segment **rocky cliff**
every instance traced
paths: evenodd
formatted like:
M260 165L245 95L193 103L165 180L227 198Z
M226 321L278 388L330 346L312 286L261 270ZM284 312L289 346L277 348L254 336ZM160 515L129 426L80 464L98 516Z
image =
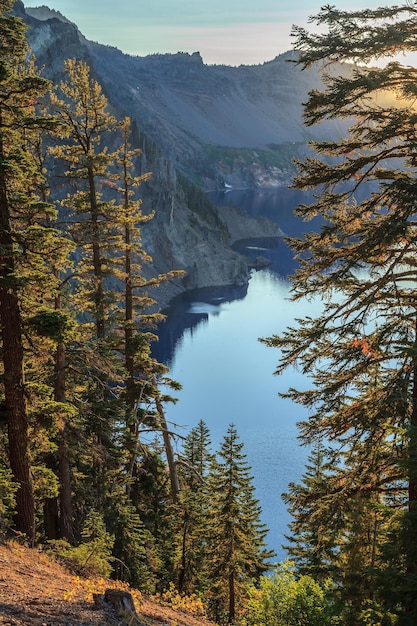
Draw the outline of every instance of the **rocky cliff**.
M230 208L226 217L193 189L217 189L225 186L287 186L293 177L292 158L304 154L311 134L302 123L302 103L308 92L321 78L314 72L300 73L294 64L288 62L294 53L288 53L262 65L234 67L204 65L199 53L132 57L114 48L88 41L73 24L60 14L45 7L28 9L18 0L14 9L28 25L27 37L38 65L55 84L62 78L64 59L73 57L85 60L90 66L93 74L102 85L111 107L117 116L129 116L136 124L135 143L143 149L142 171L153 171L153 177L142 190L145 207L156 211L156 217L143 230L144 247L154 258L150 273L179 269L187 270L185 278L165 287L157 297L163 304L178 292L190 287L244 283L248 281L249 271L247 261L230 248L236 238L277 235L280 230L268 222L257 222ZM340 130L332 123L315 130L316 134L333 136Z

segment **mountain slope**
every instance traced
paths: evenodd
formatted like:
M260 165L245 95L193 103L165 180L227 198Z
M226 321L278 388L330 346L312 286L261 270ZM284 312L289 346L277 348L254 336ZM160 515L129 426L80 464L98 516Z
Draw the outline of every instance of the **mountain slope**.
M115 108L137 120L141 130L160 147L167 158L174 160L177 168L209 187L218 187L224 180L253 186L258 184L257 173L263 169L261 180L265 182L265 170L270 172L269 184L278 186L290 182L292 174L291 158L305 151L308 140L319 137L334 137L342 132L339 122L329 121L311 130L304 126L302 119L302 104L306 99L308 91L320 84L321 78L317 68L302 72L292 62L296 54L289 52L261 65L233 67L220 65L205 65L199 53L156 54L144 57L126 55L118 49L86 40L74 25L64 22L65 18L44 8L28 9L26 20L30 26L28 33L29 41L39 63L45 66L45 72L54 80L61 70L63 59L74 54L87 59ZM73 40L78 39L78 50L74 50ZM56 43L52 43L52 36L56 36Z
M205 65L198 53L131 57L114 48L87 41L77 27L60 14L45 7L25 10L23 2L16 0L14 11L28 24L28 40L41 71L56 84L64 78L63 65L66 58L83 59L91 68L92 74L101 84L114 114L120 118L127 115L132 119L135 132L132 143L143 150L141 172L153 172L152 179L141 188L145 212L155 211L156 217L142 229L144 249L153 256L153 263L144 269L147 277L174 269L186 270L185 278L163 285L156 297L163 307L171 298L186 289L218 285L244 285L248 283L250 272L247 259L231 249L231 243L240 238L279 236L281 231L272 223L251 219L230 207L222 214L204 198L190 188L190 182L205 190L229 187L277 187L290 185L294 171L291 158L305 155L311 132L302 125L302 103L308 92L321 79L316 71L300 72L289 60L291 52L262 65L234 67ZM331 122L314 131L331 136L341 130ZM59 199L59 190L53 197Z

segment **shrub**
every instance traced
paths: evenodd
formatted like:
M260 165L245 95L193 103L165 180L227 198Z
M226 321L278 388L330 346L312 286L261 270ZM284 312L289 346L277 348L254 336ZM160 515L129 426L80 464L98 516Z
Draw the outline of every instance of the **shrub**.
M204 605L201 599L194 594L189 595L181 594L177 591L174 584L170 583L168 590L167 590L161 594L160 599L163 603L167 604L172 608L176 610L181 610L195 615L204 617L206 614Z
M240 626L334 626L338 623L329 594L331 587L330 581L322 586L311 577L306 575L296 577L293 563L287 562L277 565L272 575L261 577L260 586L251 585L248 590L248 600L239 621Z
M108 578L112 572L111 557L114 539L106 530L102 518L96 511L92 510L88 515L82 532L83 542L78 546L74 547L65 541L59 541L51 542L50 545L55 555L73 572L84 577L92 576Z

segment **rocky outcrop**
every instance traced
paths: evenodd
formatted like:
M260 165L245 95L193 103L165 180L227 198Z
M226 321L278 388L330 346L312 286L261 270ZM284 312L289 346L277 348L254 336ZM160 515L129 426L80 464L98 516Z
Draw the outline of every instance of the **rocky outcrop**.
M321 79L316 72L300 73L290 61L294 53L282 55L263 65L234 67L205 65L199 53L132 57L114 48L87 41L75 25L58 13L43 7L26 10L19 0L14 9L28 24L28 41L44 74L56 83L62 79L64 59L76 57L90 64L92 73L102 85L112 110L119 117L127 115L133 120L135 128L134 145L143 148L141 171L153 171L153 177L142 189L144 208L157 214L143 229L144 248L153 256L153 263L145 269L150 275L176 269L185 270L185 276L163 286L157 297L162 305L182 290L202 286L246 284L249 277L248 261L230 247L237 238L278 235L280 231L273 224L254 220L230 208L226 216L190 190L189 185L207 189L234 187L268 187L289 185L293 176L292 158L305 153L307 140L313 138L301 122L302 103L309 89ZM316 132L334 136L338 128L333 123L320 127Z
M44 65L46 73L54 80L62 69L63 59L73 55L87 59L104 88L110 101L117 110L137 120L143 133L159 146L166 158L172 159L179 170L211 190L225 183L241 186L272 186L287 185L293 174L292 159L305 153L307 141L320 137L334 138L342 132L338 121L331 120L314 128L314 132L302 123L302 105L309 91L321 84L321 76L316 68L301 72L294 63L295 52L287 52L262 65L234 67L204 64L199 53L156 54L142 57L128 55L115 48L87 41L76 27L59 14L43 7L28 10L29 40L40 65Z

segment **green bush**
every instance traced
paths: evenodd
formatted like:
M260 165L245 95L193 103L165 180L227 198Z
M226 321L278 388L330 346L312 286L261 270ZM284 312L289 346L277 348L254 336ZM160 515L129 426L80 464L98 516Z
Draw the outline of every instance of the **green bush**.
M96 511L92 510L88 515L82 532L83 542L79 545L75 547L63 540L50 542L50 546L55 555L72 571L78 575L88 577L101 577L108 578L112 572L111 557L114 541L114 537L106 531L102 518Z
M248 590L248 599L244 612L239 621L240 626L334 626L338 623L330 597L331 585L330 581L322 587L312 577L304 575L296 578L293 562L287 562L277 565L272 575L261 577L260 586L251 585Z

